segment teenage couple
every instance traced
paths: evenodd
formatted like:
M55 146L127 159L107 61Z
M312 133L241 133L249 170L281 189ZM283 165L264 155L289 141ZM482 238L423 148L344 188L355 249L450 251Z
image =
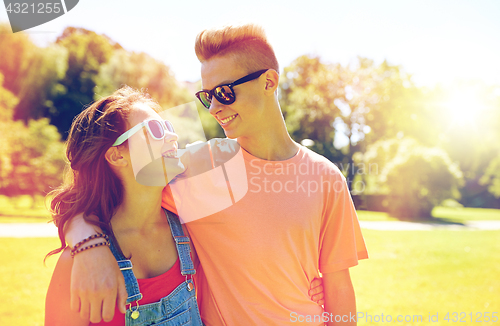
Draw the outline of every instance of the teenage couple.
M75 119L68 139L67 156L71 166L68 182L53 193L51 206L63 246L67 242L70 246L61 255L53 275L46 300L46 325L87 325L90 321L111 320L122 325L200 325L202 321L206 325L278 325L302 323L315 325L332 324L340 319L345 326L356 322L346 317L356 315L355 296L348 269L368 256L355 211L345 179L336 166L323 157L294 142L287 132L278 100L279 65L261 27L250 24L203 31L197 36L195 50L200 61L203 90L195 95L220 124L229 139L236 139L245 166L248 191L230 206L202 218L179 217L188 223L181 225L175 213L179 212L170 187L142 185L137 182L130 148L142 148L146 142L149 153L161 153L162 168L169 170L167 182L175 175L187 170L177 156L177 137L171 124L162 120L157 103L142 94L126 88L93 104ZM310 297L322 288L313 281L322 272L324 300ZM211 154L217 145L207 148ZM199 188L192 196L201 196Z

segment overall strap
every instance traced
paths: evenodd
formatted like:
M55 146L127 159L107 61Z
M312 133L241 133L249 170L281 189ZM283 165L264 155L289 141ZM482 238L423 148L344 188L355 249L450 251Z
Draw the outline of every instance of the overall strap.
M171 231L173 237L175 241L178 254L180 262L181 273L183 276L192 275L196 273L190 254L190 241L189 237L185 235L180 222L178 216L173 213L169 211L164 209Z
M112 235L110 238L110 249L113 254L124 277L125 283L126 288L128 296L127 300L127 304L142 299L143 296L140 292L137 280L132 270L132 262L124 257L122 253L117 250L115 242L116 240Z

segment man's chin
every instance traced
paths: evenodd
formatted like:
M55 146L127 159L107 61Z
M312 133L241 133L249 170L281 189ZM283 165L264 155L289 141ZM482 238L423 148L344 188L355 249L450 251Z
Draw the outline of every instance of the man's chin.
M230 139L236 139L238 137L234 131L232 130L226 130L224 129L225 136Z

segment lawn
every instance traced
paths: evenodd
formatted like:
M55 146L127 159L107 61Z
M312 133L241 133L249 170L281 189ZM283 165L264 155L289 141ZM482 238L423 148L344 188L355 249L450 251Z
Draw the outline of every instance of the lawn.
M0 196L0 223L41 223L49 221L51 218L49 213L45 206L45 202L43 197L39 196L35 198L35 202L33 204L33 199L29 196L20 196L15 198L11 198L6 196Z
M39 196L35 198L35 203L30 196L20 196L15 198L11 198L6 196L0 196L0 223L38 223L50 221L51 217L45 206L45 201L43 197ZM457 207L456 208L448 207L435 207L432 213L433 217L444 222L448 221L462 223L466 221L491 220L500 220L500 209L469 208ZM378 212L358 210L358 216L360 220L367 221L397 221L397 219L384 212Z
M432 212L432 215L437 221L463 223L467 221L477 221L496 220L500 220L500 209L471 208L465 208L435 207ZM357 212L359 220L368 221L397 221L397 219L384 212L379 212L358 210Z
M357 295L358 311L366 315L357 325L380 325L385 323L375 321L383 314L386 319L388 314L395 320L399 314L403 319L407 316L420 315L424 318L422 322L394 323L396 325L453 325L453 313L457 312L458 320L466 314L466 322L461 325L495 325L491 322L470 322L470 313L476 319L476 313L495 312L500 315L500 277L500 231L383 231L363 230L371 259L362 261L358 265L350 270ZM46 268L43 264L43 256L58 245L58 238L15 239L11 238L0 238L0 253L4 260L0 267L2 302L0 306L0 325L43 325L44 296L57 258L53 257L48 259ZM429 322L428 315L438 315L439 322ZM450 323L444 320L446 313L450 313ZM368 315L373 319L371 324Z
M44 266L43 259L46 253L58 247L59 239L55 238L0 238L0 255L2 258L2 264L0 264L0 293L2 293L2 304L0 304L0 325L33 326L44 325L44 306L45 296L52 272L57 261L58 256L49 258Z
M381 315L390 315L395 321L398 315L407 316L422 315L422 322L407 322L398 324L411 325L447 325L454 324L454 318L463 325L500 325L500 317L498 323L484 322L484 312L495 312L500 315L500 231L495 231L385 231L362 230L369 250L370 258L350 270L357 295L358 311L372 316L372 322L368 319L361 319L358 325L382 325ZM429 314L434 316L438 313L438 322L429 322ZM476 318L483 315L483 322L475 322ZM450 321L443 320L448 312Z
M359 325L379 325L387 323L388 314L392 317L394 325L449 325L462 320L462 325L500 325L500 315L498 323L486 322L485 313L500 313L500 231L464 231L446 230L424 231L384 231L362 230L371 256L369 260L361 261L359 265L350 269L357 296L358 311L360 315ZM44 298L57 257L50 257L45 267L42 260L46 253L58 246L58 238L30 238L24 239L0 238L0 254L3 259L0 266L2 302L0 306L0 325L43 325L44 313ZM34 207L30 198L22 198L14 202L0 195L0 223L10 223L45 222L49 220L49 216L41 199L36 200ZM433 217L447 221L463 222L474 220L500 220L500 210L438 207L433 210ZM386 213L363 211L358 211L359 219L367 221L396 221ZM398 317L416 320L413 322L394 322ZM433 321L428 321L431 314ZM447 312L449 321L445 320Z

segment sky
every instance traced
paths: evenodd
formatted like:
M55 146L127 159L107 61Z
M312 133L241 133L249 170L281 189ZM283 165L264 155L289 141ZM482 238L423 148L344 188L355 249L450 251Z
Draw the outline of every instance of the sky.
M251 22L258 23L264 27L282 68L288 65L296 58L305 54L320 56L324 62L347 64L358 56L368 57L378 63L387 60L390 64L401 66L419 86L447 85L457 80L479 80L488 84L500 84L500 1L494 0L432 0L408 1L384 0L330 1L306 0L278 0L229 1L101 0L80 0L74 9L52 21L25 31L39 46L45 46L56 39L67 26L83 27L108 36L130 51L145 52L168 65L179 81L195 81L200 79L200 65L194 53L194 41L197 34L204 29L229 24ZM0 7L0 22L9 22L5 7Z

